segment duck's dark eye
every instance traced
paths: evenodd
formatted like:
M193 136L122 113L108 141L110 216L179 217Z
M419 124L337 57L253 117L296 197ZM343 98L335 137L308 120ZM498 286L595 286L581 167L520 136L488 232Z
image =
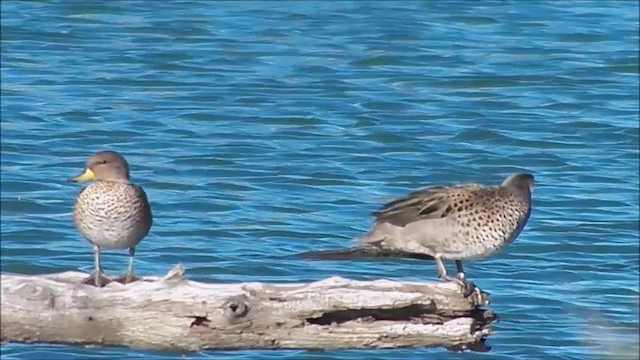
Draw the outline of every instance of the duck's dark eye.
M108 162L106 160L102 160L98 163L101 164L105 164Z

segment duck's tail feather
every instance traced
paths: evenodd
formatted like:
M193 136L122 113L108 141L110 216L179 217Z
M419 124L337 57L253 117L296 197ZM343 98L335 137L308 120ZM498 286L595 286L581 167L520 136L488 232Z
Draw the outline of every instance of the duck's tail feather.
M353 247L355 248L335 249L305 252L293 255L293 258L316 260L352 260L361 259L384 258L407 258L425 260L433 260L433 257L425 254L412 253L396 250L391 250L374 247Z

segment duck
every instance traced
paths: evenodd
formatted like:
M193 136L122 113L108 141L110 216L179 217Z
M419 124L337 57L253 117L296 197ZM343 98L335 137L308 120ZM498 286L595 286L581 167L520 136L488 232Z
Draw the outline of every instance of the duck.
M385 204L371 214L375 220L366 235L355 239L362 244L386 250L423 255L436 261L439 278L445 281L454 281L461 285L466 296L470 295L476 287L466 279L462 261L485 258L494 254L513 242L525 228L531 213L532 205L532 195L535 185L534 175L527 172L509 174L499 186L470 183L431 186L408 194ZM455 278L449 277L443 260L455 261L457 273Z
M129 165L125 158L118 152L109 150L95 153L87 161L83 172L69 181L76 183L91 183L79 191L75 199L73 210L73 218L76 229L92 247L93 251L95 271L87 278L82 281L83 284L92 285L100 288L113 281L126 284L139 280L134 274L134 259L137 245L149 234L153 221L151 207L146 193L143 188L131 182ZM101 267L100 259L101 249L128 249L129 260L127 270L121 278L112 279L105 275Z

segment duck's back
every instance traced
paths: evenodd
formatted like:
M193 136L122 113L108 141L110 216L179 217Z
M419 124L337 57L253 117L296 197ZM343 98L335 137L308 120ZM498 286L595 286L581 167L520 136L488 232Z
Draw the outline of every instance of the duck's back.
M513 241L521 231L528 218L530 210L530 201L509 190L501 187L489 187L473 184L433 187L412 193L407 196L386 204L380 211L374 213L376 221L372 230L364 239L365 242L376 243L380 246L406 251L425 253L431 255L442 254L444 258L462 259L486 256Z

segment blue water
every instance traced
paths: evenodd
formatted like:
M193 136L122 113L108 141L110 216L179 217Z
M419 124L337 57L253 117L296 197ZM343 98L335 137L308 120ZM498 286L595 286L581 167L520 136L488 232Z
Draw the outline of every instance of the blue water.
M91 249L70 223L73 199L80 187L65 181L80 172L88 156L100 149L121 151L131 163L133 179L147 190L156 219L151 233L138 248L136 267L140 275L161 275L178 262L184 264L189 279L216 282L266 281L271 282L313 281L336 275L357 279L436 280L435 263L415 260L329 261L281 260L298 252L347 247L372 224L368 213L387 201L422 186L460 182L498 183L509 173L522 170L534 172L537 182L531 219L516 242L494 257L466 264L467 276L493 297L490 308L501 317L488 341L491 352L455 354L442 349L326 352L277 351L203 352L188 354L188 358L259 359L455 359L637 359L639 317L638 196L638 5L636 1L431 1L393 2L33 1L1 1L2 10L2 204L2 271L37 274L75 270L92 271ZM174 358L176 354L49 345L3 345L3 359ZM108 273L120 274L126 265L126 251L104 251L103 265Z

